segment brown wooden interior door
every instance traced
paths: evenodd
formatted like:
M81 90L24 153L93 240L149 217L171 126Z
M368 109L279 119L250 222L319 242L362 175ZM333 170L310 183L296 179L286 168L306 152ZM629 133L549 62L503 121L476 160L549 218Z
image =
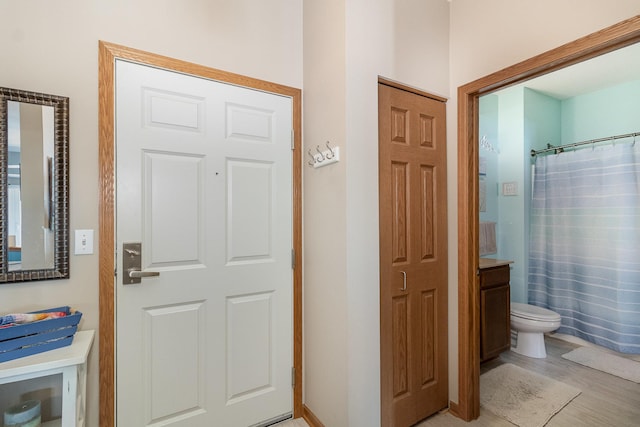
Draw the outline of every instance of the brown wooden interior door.
M447 330L447 227L445 103L443 99L383 84L379 83L379 203L380 225L380 303L381 325L381 414L383 426L410 426L447 406L448 401Z

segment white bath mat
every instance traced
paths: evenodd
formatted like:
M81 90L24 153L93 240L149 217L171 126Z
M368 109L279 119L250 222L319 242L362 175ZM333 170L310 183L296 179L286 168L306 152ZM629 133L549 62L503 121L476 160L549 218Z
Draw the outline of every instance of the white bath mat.
M591 368L605 372L636 383L640 383L640 362L623 357L590 347L580 347L562 355L563 358L567 359Z
M547 377L510 364L503 364L481 375L480 380L480 403L482 407L520 427L542 427L558 412L567 404L582 392L579 389Z

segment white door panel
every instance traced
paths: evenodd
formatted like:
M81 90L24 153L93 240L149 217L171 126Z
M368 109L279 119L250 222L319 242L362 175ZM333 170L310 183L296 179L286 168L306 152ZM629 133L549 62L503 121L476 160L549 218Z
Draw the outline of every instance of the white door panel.
M148 407L145 408L147 425L181 413L195 415L206 407L205 396L205 378L200 374L205 371L204 361L206 360L204 328L205 317L202 302L194 302L165 307L144 309L143 333L147 338L143 354L145 383L143 393L151 397L147 401ZM182 363L178 372L174 364L178 360ZM172 336L171 340L164 339L166 335ZM175 390L183 390L179 394Z
M229 361L227 371L227 402L245 399L257 394L272 390L274 385L273 356L270 345L273 340L272 321L272 302L273 292L227 298L227 357Z
M272 235L274 227L272 215L273 196L273 164L248 161L229 160L227 166L227 193L231 196L227 201L228 210L227 215L227 263L266 261L273 261Z
M116 64L116 112L117 212L116 235L118 252L117 315L117 420L119 427L148 425L177 426L247 426L292 411L291 371L293 347L292 311L293 279L291 264L292 232L292 154L291 150L292 106L289 98L118 60ZM128 242L142 242L142 270L161 272L159 277L142 278L142 284L122 285L122 244Z
M151 269L167 266L203 266L205 243L205 210L202 202L205 198L203 193L205 186L204 165L205 159L201 156L183 155L145 151L143 155L143 181L142 185L143 203L143 240L148 243L143 254L145 258L144 268ZM181 209L174 209L177 205Z

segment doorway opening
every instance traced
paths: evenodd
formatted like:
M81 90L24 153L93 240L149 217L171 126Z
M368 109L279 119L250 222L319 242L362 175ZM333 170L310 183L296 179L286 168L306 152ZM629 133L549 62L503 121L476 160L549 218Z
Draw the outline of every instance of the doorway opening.
M635 43L640 42L640 15L594 33L462 86L458 90L458 270L459 356L458 361L459 395L457 404L451 402L451 411L467 422L476 418L480 415L479 386L480 368L479 329L479 279L477 274L479 266L479 175L479 98L496 90L546 74Z

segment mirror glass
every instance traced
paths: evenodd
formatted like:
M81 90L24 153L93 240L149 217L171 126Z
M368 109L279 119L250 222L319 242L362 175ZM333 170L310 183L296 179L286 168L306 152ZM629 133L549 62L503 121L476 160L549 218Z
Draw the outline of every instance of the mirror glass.
M0 224L0 283L64 278L68 276L68 98L0 87L2 121L0 129L0 137L4 148L0 157L0 193L1 217Z

